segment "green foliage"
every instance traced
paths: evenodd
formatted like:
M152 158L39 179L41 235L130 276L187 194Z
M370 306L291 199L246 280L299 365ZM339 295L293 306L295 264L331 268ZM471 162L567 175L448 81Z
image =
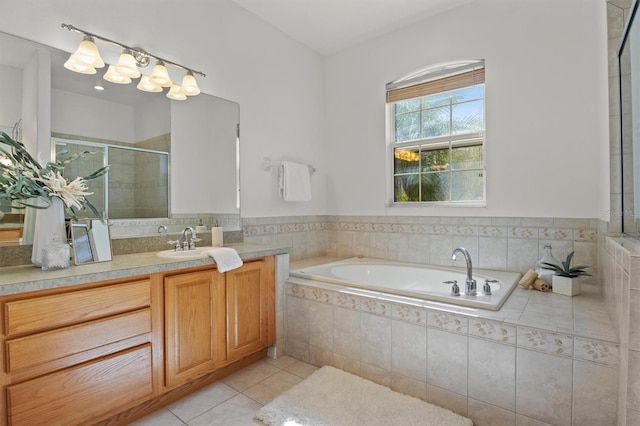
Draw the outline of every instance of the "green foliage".
M97 217L101 217L93 205L84 197L85 193L81 192L84 181L98 178L106 174L110 166L102 167L86 177L82 177L70 183L65 180L61 182L58 178L58 183L65 183L60 188L52 187L51 183L55 181L55 177L60 175L67 164L80 158L84 158L88 151L74 155L64 161L48 162L44 167L32 156L28 152L22 142L13 139L5 133L0 131L0 143L7 145L9 150L0 146L0 201L4 204L10 203L13 208L23 209L27 207L46 209L51 205L51 197L56 196L63 200L72 217L77 220L76 210L71 204L75 201L80 205L88 207ZM44 207L31 202L36 197L46 202Z
M571 267L571 262L574 255L574 251L572 251L567 257L565 261L561 262L561 266L545 262L542 263L542 268L554 271L554 275L556 275L570 278L574 278L580 276L589 276L591 275L584 270L590 267L587 265L582 265Z

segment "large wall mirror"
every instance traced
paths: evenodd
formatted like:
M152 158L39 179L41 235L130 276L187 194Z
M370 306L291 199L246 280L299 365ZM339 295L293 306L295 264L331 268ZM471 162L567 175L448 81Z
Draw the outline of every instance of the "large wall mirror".
M640 237L640 23L637 17L638 4L636 0L631 9L618 55L620 82L621 141L622 163L622 229L625 234Z
M66 170L67 177L88 174L106 162L112 167L106 178L92 183L90 201L110 219L169 218L176 215L224 216L225 230L240 230L238 154L239 107L237 103L202 93L183 101L171 101L162 93L147 93L136 89L136 83L119 85L102 80L103 69L94 75L77 74L62 68L70 53L0 32L0 85L3 95L0 101L0 129L9 134L16 123L21 122L20 131L16 133L28 147L42 146L43 135L51 141L51 152L38 151L44 162L51 158L64 159L78 152L88 151L93 153L69 165ZM18 226L21 212L3 204L0 209L6 216L0 220L0 229ZM93 88L99 82L106 90L98 91Z

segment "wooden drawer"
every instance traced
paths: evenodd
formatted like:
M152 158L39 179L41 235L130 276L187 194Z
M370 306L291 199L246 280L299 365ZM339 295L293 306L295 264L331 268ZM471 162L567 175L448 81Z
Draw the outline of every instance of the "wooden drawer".
M21 238L23 233L23 228L0 228L0 241L17 241Z
M59 294L9 302L5 303L5 333L9 336L15 334L45 330L95 319L150 306L151 300L150 290L152 282L147 278L136 281L84 290L73 291Z
M105 418L139 404L153 397L152 374L152 358L151 345L147 344L103 358L99 360L7 387L8 413L9 425L68 425L93 424Z
M31 367L67 357L104 346L133 337L151 332L151 312L149 307L141 310L58 329L15 339L6 342L8 372Z

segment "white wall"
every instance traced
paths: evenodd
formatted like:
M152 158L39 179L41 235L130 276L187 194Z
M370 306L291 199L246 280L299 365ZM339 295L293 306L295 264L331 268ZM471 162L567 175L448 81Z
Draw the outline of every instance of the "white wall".
M174 102L171 106L171 213L203 213L238 214L236 184L237 180L236 163L228 160L236 157L237 126L239 114L238 104L206 95L194 97L187 102ZM188 167L172 167L175 161Z
M552 217L603 217L608 209L608 145L605 2L601 0L477 0L472 3L393 34L360 45L330 57L326 60L326 143L332 171L328 179L328 213L352 215L433 215ZM430 65L460 59L486 59L486 124L487 208L387 208L385 140L385 84Z
M22 106L22 70L18 68L0 64L0 92L3 100L0 104L0 126L11 127L21 118Z
M98 98L85 96L53 88L51 99L51 118L52 132L76 135L81 135L86 137L131 143L136 143L134 131L134 108L131 106L103 100Z
M604 0L478 0L400 31L324 59L228 0L211 1L183 0L179 6L193 14L168 13L165 2L146 0L123 2L64 0L54 2L26 0L0 3L0 14L13 17L4 21L2 30L72 52L80 37L59 28L63 22L145 49L208 73L198 81L204 92L240 102L242 213L243 217L323 214L516 216L533 217L604 217L608 207L608 149L605 6ZM487 69L487 207L479 209L459 208L387 208L384 113L384 84L433 63L461 59L485 58ZM313 201L306 203L285 203L278 198L276 171L264 172L259 165L266 156L276 163L285 159L312 163L319 171L312 177Z
M242 216L262 216L322 214L326 211L323 177L327 171L323 161L323 58L228 0L209 1L187 0L169 2L145 0L129 2L66 0L47 2L36 0L0 2L0 16L12 17L3 21L3 31L54 46L70 52L76 49L81 37L60 28L60 24L64 22L126 44L140 46L153 53L205 72L208 77L197 79L202 91L240 103L241 119L241 148ZM260 170L260 164L266 155L276 161L288 159L313 163L319 171L313 178L313 201L306 203L285 203L279 199L275 174Z
M172 132L171 131L171 101L165 98L158 101L145 103L134 107L134 139L136 143L152 138Z

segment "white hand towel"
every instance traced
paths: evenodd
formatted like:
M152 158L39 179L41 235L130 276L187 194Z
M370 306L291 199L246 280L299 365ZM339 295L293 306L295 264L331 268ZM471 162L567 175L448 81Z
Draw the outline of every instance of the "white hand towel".
M310 175L308 165L285 161L282 164L280 171L280 189L282 197L285 201L311 201L311 196Z
M243 265L243 262L235 249L226 247L214 247L205 251L206 254L214 259L216 263L219 272L224 273L224 272L238 268Z

